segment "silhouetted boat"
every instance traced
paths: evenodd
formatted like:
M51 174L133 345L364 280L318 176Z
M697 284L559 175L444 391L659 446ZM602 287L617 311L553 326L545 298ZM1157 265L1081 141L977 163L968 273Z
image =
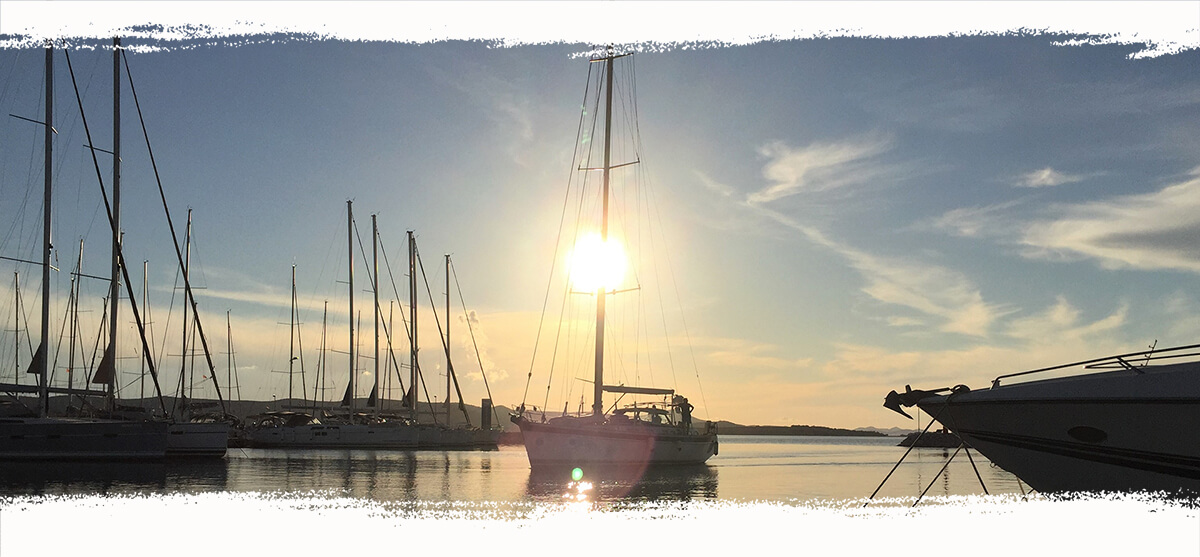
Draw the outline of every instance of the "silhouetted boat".
M701 464L717 453L718 443L715 425L710 422L702 431L695 428L691 418L692 405L672 389L616 385L605 385L604 379L605 306L611 285L600 284L592 292L597 298L595 321L595 363L591 415L563 416L547 419L543 410L540 420L534 420L523 402L510 419L519 427L531 467L635 466L640 467L663 464ZM591 60L603 64L604 124L603 162L601 168L581 169L602 171L600 245L607 246L609 225L609 177L612 169L626 164L613 165L611 161L612 144L614 60L627 55L615 55L610 49L606 56ZM603 393L638 396L662 397L658 403L636 404L605 414ZM637 114L631 94L628 105L633 116ZM627 84L627 90L632 94L633 85Z
M37 386L12 384L0 386L8 393L35 392L39 395L37 417L10 417L0 419L0 459L20 460L73 459L159 459L165 456L167 444L167 424L163 422L143 421L131 422L115 420L49 417L49 393L66 391L49 387L49 361L47 354L49 345L52 193L53 97L53 45L47 45L45 56L45 120L39 123L45 127L44 160L44 227L41 268L42 274L41 341L27 372L38 376ZM108 216L115 238L117 229L110 209Z
M1158 491L1200 493L1200 361L1162 362L1168 359L1196 358L1200 344L1161 350L1148 350L999 376L988 389L971 390L963 385L929 391L917 390L893 391L887 395L884 406L907 416L901 407L918 407L998 465L1041 492ZM1001 384L1004 379L1071 369L1099 371L1013 384Z

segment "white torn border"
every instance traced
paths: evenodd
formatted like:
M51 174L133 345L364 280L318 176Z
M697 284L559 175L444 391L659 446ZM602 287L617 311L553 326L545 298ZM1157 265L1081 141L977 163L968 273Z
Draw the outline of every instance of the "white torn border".
M314 495L277 496L226 492L200 495L40 497L0 498L0 555L62 554L81 549L91 556L126 555L135 547L178 555L245 554L341 554L376 549L393 553L439 548L461 556L504 552L605 555L618 551L661 551L675 556L781 554L826 550L838 554L929 551L1008 556L1018 551L1042 554L1200 554L1200 514L1193 505L1140 496L1101 497L1066 501L1020 500L1009 497L969 497L929 500L914 510L901 503L861 508L861 501L839 504L702 502L594 507L588 504L418 502L392 503ZM99 41L120 34L131 47L149 50L271 41L281 33L307 40L331 39L420 43L448 40L487 40L502 46L554 43L638 45L645 49L721 47L773 40L831 37L909 38L1019 33L1054 35L1063 45L1118 44L1141 45L1134 58L1172 54L1200 47L1200 2L742 2L362 2L202 1L150 2L14 1L0 2L0 48L35 47L48 37Z
M0 7L0 46L35 46L45 38L101 39L119 35L129 40L153 39L161 49L209 41L235 45L273 34L290 34L306 38L421 43L448 40L484 40L507 46L553 43L640 45L644 47L688 48L739 45L768 40L831 37L907 38L1017 33L1067 35L1062 44L1142 44L1133 57L1151 57L1200 48L1200 1L1123 2L1096 1L1015 2L1001 1L959 2L936 1L802 2L761 1L729 2L638 1L634 2L485 2L477 1L421 2L361 1L357 2L211 1L146 2L142 1L5 1Z
M616 511L583 503L387 503L346 498L219 493L184 496L25 498L0 500L0 555L74 554L78 549L90 557L123 556L148 550L169 555L339 555L378 550L391 555L434 550L459 555L545 554L579 556L650 552L680 557L708 555L800 555L814 550L836 555L924 552L1009 556L1019 551L1045 555L1200 555L1200 511L1191 506L1146 496L1117 496L1049 502L1038 498L1027 501L1008 496L934 498L913 509L895 502L862 508L862 500L826 505L697 502L628 505Z

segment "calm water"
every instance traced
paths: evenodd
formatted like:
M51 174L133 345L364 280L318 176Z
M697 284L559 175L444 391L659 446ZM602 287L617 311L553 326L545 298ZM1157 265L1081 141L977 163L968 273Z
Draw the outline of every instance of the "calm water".
M572 482L569 471L532 474L522 446L504 446L494 451L335 451L232 449L224 460L208 462L173 462L150 464L45 463L0 465L0 496L31 495L154 494L230 492L301 494L392 502L540 502L579 498L596 501L625 502L699 500L744 502L755 501L790 503L868 498L905 452L893 438L720 436L720 453L703 466L652 470L645 472L584 470L583 485ZM916 449L907 457L876 497L914 497L932 483L929 495L982 494L981 483L965 453L961 453L942 471L953 450ZM1021 488L1014 477L972 453L984 484L991 493L1019 493Z

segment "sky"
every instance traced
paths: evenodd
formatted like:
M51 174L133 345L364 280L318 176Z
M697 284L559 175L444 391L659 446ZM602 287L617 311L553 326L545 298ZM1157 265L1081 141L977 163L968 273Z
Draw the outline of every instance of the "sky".
M892 388L986 387L996 375L1158 346L1194 344L1200 336L1200 74L1196 39L1200 10L1193 8L1187 43L1158 51L1152 42L1075 41L1086 35L1049 33L926 35L894 39L860 34L762 39L751 24L740 41L663 44L633 39L641 150L639 171L650 179L671 270L663 273L671 329L646 335L676 352L667 367L635 379L688 395L701 418L752 424L911 427L913 423L881 407ZM352 199L358 233L370 254L370 214L375 214L399 294L407 309L405 231L414 230L439 313L445 289L441 255L451 253L475 337L472 343L456 298L452 350L467 402L485 397L480 360L497 405L543 404L548 370L532 356L549 272L563 263L554 243L569 179L592 44L562 39L544 44L424 39L399 41L260 32L221 38L131 34L128 61L175 226L193 210L192 278L221 383L226 373L226 311L236 353L242 399L267 401L287 394L291 268L294 264L309 391L328 300L330 398L340 397L346 374L346 201ZM122 226L129 261L146 262L155 349L166 381L177 380L181 331L175 257L127 82L122 96ZM65 58L56 52L54 331L59 329L81 237L85 274L107 274L109 233ZM41 126L5 116L0 135L0 256L35 259L41 246ZM112 61L104 39L76 38L70 55L95 146L112 149ZM35 265L0 261L0 380L12 380L16 358L28 363L29 341L14 334L13 272L35 332L40 282ZM0 52L0 111L40 120L44 52L10 40ZM81 320L91 355L107 284L86 278ZM432 309L422 287L422 367L442 373ZM139 365L133 347L122 350L123 393L137 395ZM355 246L357 309L368 307L365 259ZM552 391L547 407L578 404L581 382ZM126 306L121 345L135 344ZM106 188L111 186L111 157L100 154ZM783 4L789 16L803 17L805 5ZM141 268L130 268L136 294L141 295ZM368 313L361 349L372 352ZM0 41L26 28L9 23ZM578 343L563 353L584 354Z

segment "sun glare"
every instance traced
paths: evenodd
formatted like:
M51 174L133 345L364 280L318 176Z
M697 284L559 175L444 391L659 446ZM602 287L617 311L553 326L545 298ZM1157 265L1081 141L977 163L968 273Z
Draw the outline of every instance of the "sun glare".
M598 234L591 234L578 240L568 259L572 283L576 289L586 292L594 292L599 289L611 290L619 286L624 276L627 264L624 252L619 243L611 240L603 242Z

